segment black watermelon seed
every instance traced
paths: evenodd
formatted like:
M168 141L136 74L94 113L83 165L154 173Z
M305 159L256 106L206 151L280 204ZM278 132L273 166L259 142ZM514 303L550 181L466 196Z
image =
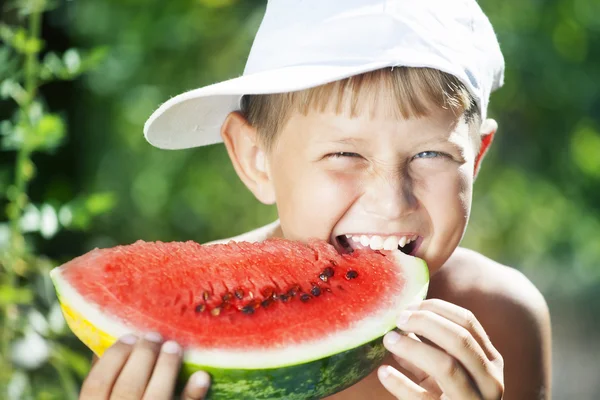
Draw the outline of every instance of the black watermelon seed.
M331 267L327 267L323 270L323 274L328 277L333 277L334 275L334 269ZM333 264L333 261L332 262Z
M195 312L198 313L204 312L206 309L206 305L204 304L198 304L195 308Z
M214 316L216 316L220 315L221 311L221 308L220 307L216 307L211 310L211 314Z
M235 297L241 300L244 296L244 293L242 289L240 288L239 288L234 291L234 293Z
M300 300L305 303L310 300L311 296L305 293L304 293L300 296Z
M253 306L249 305L247 305L241 309L241 312L245 314L253 314L255 311Z
M269 298L270 299L266 299L261 302L261 306L265 308L269 306L269 304L270 306L273 300Z
M299 285L295 285L288 291L288 295L292 297L294 297L299 291L300 293L301 287Z
M311 290L311 294L316 297L320 295L321 293L321 289L317 286L313 286Z
M286 294L281 294L279 297L282 302L285 303L289 301L290 296Z
M357 272L353 270L349 270L346 274L346 279L349 280L354 279L358 277L358 273Z
M225 302L227 302L233 299L233 294L229 292L226 293L226 294L222 296L222 300Z
M210 296L208 291L204 291L202 295L203 300L206 301L208 300Z

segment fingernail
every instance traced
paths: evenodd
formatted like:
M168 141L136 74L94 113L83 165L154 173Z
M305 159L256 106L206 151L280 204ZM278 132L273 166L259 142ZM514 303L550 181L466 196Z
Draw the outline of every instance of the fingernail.
M384 340L386 344L393 345L399 342L399 341L401 337L398 333L394 331L390 331L385 335Z
M162 342L162 337L159 333L155 332L147 332L144 337L146 340L151 342L158 343Z
M410 311L406 311L406 310L401 312L397 320L397 325L399 328L403 328L407 323L409 319L412 314Z
M120 341L125 344L130 345L132 345L136 343L138 339L137 336L136 336L132 334L127 334L119 338L119 342Z
M181 347L177 342L173 341L168 341L163 344L162 349L163 352L171 354L179 354L181 351Z
M420 309L421 304L420 300L419 302L415 302L408 305L405 309L405 310L410 311L416 311Z
M196 387L204 388L208 387L209 383L209 379L208 375L204 372L199 371L199 372L194 373L191 378L193 383Z
M391 373L391 367L386 365L379 368L379 374L382 379L384 379L388 377Z

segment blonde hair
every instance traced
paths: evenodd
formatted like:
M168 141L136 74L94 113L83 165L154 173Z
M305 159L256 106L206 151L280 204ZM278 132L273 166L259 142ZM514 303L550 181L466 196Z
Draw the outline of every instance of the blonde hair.
M430 68L396 67L376 70L320 86L295 92L260 95L248 95L243 97L241 112L252 126L256 128L261 141L269 150L273 144L279 131L287 121L293 110L306 115L310 110L322 112L333 105L335 112L339 114L345 112L354 118L363 106L370 104L371 113L384 107L384 111L396 118L408 119L428 116L435 107L452 110L457 117L463 113L468 123L478 120L478 108L473 98L465 87L455 76ZM390 101L383 105L377 104L377 90L383 90L390 94Z

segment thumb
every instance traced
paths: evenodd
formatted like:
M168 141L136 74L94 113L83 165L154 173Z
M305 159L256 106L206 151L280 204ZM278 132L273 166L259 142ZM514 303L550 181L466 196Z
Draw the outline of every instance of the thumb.
M204 399L208 391L210 384L210 377L206 372L202 371L198 371L191 375L185 387L180 400L199 400Z

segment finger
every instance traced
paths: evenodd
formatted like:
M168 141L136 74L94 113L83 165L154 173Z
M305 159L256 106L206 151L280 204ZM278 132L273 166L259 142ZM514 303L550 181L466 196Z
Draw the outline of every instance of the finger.
M471 311L448 302L438 299L429 299L422 302L413 309L416 310L425 310L433 312L465 328L469 331L485 352L488 359L493 360L500 358L500 354L491 342L483 327Z
M403 313L404 317L399 320L398 324L401 329L412 332L427 338L456 359L466 368L478 387L484 394L496 389L496 380L491 362L479 344L467 329L431 311L416 311Z
M401 369L400 373L402 373L408 377L414 382L419 383L425 380L428 376L425 372L415 366L415 365L400 357L399 357L392 353L393 358L397 362ZM397 332L402 335L407 335L411 337L415 340L421 340L413 333Z
M144 399L165 399L172 398L174 391L177 377L181 364L182 349L175 341L167 341L162 346L160 354L153 372L144 394Z
M140 399L143 395L155 365L162 340L162 337L157 333L147 333L142 340L139 340L136 344L114 386L112 394L115 397L121 399Z
M93 366L83 384L80 393L80 398L88 400L103 399L109 398L112 389L136 342L138 337L131 335L126 335L122 337L106 350L101 358L95 360Z
M206 395L208 391L210 384L210 378L208 374L202 371L198 371L191 375L182 394L181 400L198 400L203 399Z
M459 361L447 353L443 351L404 335L400 335L392 331L387 334L384 338L384 344L387 349L394 354L407 360L436 380L445 395L452 399L473 399L478 398L479 394L472 385L469 377Z
M395 360L400 368L399 371L420 386L432 394L440 396L442 393L441 389L436 381L430 376L412 363L400 357L393 355L394 360Z
M382 365L378 370L378 377L382 384L391 394L400 399L433 399L433 396L429 394L426 390L412 381L407 377L389 365Z

